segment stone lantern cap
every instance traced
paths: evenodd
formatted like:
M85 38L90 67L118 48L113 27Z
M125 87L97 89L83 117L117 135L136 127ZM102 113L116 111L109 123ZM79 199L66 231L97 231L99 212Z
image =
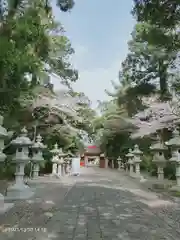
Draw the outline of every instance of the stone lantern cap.
M62 157L60 157L58 161L58 164L64 164L64 158Z
M51 161L54 163L58 163L59 161L59 159L57 155L55 156L53 156Z
M156 158L154 158L153 157L152 162L160 166L165 167L167 161L164 156L165 155L160 155L162 156L156 156Z
M120 156L117 158L117 161L121 161L122 160Z
M69 150L67 153L68 158L69 157L73 157L73 155Z
M172 156L169 160L170 162L177 163L179 164L180 162L180 154L178 150L179 149L174 149L174 151L172 151Z
M3 124L4 117L0 115L0 138L3 139L7 137L8 135L7 130L2 126Z
M36 138L36 142L33 144L32 149L35 150L41 150L41 151L39 151L35 154L33 154L33 156L31 160L31 161L35 162L39 162L44 161L44 159L42 155L42 151L42 149L45 149L46 147L42 142L42 138L39 134Z
M166 151L167 149L167 148L163 143L159 142L157 143L156 143L150 146L150 150L153 151L158 151L156 152L161 151Z
M173 156L168 160L173 163L174 163L178 161L177 159L179 159L175 156Z
M60 157L64 157L68 155L68 154L63 152L62 148L60 148L59 151L58 156Z
M139 146L137 145L135 145L134 150L131 152L135 155L140 156L144 153L139 149Z
M70 162L73 156L73 154L69 151L68 151L66 156L65 156L64 160L66 163Z
M176 128L173 132L173 138L171 139L167 142L166 143L167 146L174 147L180 147L180 139L179 132Z
M45 149L46 147L42 142L42 138L40 134L36 137L36 141L33 145L32 148L35 149Z
M135 157L134 156L132 149L129 149L129 151L127 155L126 153L126 157L131 158Z
M64 157L64 163L67 164L71 161L70 160L67 156L65 159Z
M58 149L58 145L57 142L54 146L54 147L50 152L54 154L58 154L60 150Z
M168 160L173 163L177 163L180 164L180 154L176 153L177 154L172 154L172 157Z
M27 129L24 127L21 131L21 132L20 136L13 140L11 142L12 145L25 147L25 146L27 147L32 146L32 141L27 137L27 133L28 133Z

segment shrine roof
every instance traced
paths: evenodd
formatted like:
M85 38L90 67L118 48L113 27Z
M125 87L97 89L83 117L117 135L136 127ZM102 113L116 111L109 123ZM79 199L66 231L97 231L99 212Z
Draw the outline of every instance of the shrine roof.
M98 146L94 145L89 145L91 146L87 146L85 149L85 150L84 154L87 155L99 155L101 152L100 148Z

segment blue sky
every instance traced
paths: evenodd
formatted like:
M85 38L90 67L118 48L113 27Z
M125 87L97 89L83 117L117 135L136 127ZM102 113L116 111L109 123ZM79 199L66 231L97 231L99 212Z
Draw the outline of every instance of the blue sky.
M92 102L93 106L95 108L97 100L107 100L108 98L104 91L105 89L112 90L111 80L116 80L117 78L121 63L125 58L128 51L127 43L131 36L130 35L134 25L135 21L131 15L130 12L132 8L133 0L76 0L76 4L71 13L63 13L54 6L54 13L56 18L63 24L66 31L66 34L69 38L76 53L74 55L72 60L74 65L79 71L79 79L73 86L76 91L84 92L90 99ZM55 88L59 88L58 81L54 79Z

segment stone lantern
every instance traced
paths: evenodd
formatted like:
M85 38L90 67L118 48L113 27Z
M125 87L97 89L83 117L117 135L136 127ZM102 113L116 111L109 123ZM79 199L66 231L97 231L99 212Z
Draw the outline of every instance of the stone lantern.
M121 163L122 160L120 156L117 158L118 166L119 171L121 169L121 165L122 161Z
M138 145L135 145L134 150L132 152L134 156L134 160L135 168L136 177L141 178L140 171L141 155L142 157L143 152L140 150Z
M71 165L73 155L69 150L67 154L68 160L68 164Z
M55 176L57 175L57 168L59 159L58 154L59 152L58 145L57 142L54 146L54 148L50 151L53 155L52 160L51 160L53 164L52 169L52 175Z
M132 153L132 149L129 149L128 155L127 153L126 156L128 159L128 163L130 167L130 175L134 174L133 173L133 167L134 161L133 162L134 157L134 154Z
M176 168L176 177L177 185L173 187L173 190L178 190L179 192L180 188L180 138L178 130L175 129L173 132L173 138L169 140L166 144L167 146L171 147L172 151L172 157L169 161L173 162L174 164L175 162Z
M58 155L59 156L58 167L58 176L64 176L65 175L64 162L65 164L64 160L64 157L68 155L62 151L62 148L60 148Z
M64 157L63 168L63 175L66 175L67 171L68 161L68 157Z
M0 115L0 162L1 164L5 161L6 157L7 156L3 153L4 145L4 140L7 138L8 134L6 129L2 126L3 124L3 116ZM12 203L4 203L4 197L0 192L0 214L5 212L10 209L13 205Z
M164 168L166 165L166 160L164 156L164 153L167 149L162 142L158 142L154 144L150 147L150 149L153 153L153 158L152 162L154 162L157 166L157 170L158 178L159 180L163 180L164 178Z
M69 175L70 173L71 166L73 154L69 151L68 150L67 156L66 160L67 158L67 165L66 170Z
M44 159L42 153L43 149L47 148L46 147L42 142L42 138L39 134L36 138L36 141L32 147L33 152L33 156L31 160L33 163L33 178L37 178L39 175L40 162L44 161Z
M33 146L31 141L27 136L27 131L25 127L21 130L21 132L20 137L18 137L10 142L10 143L16 147L16 152L15 157L11 160L16 163L15 182L15 184L7 188L7 198L10 199L26 199L30 197L34 194L30 188L29 186L24 184L24 169L26 164L30 161L29 154L29 147Z

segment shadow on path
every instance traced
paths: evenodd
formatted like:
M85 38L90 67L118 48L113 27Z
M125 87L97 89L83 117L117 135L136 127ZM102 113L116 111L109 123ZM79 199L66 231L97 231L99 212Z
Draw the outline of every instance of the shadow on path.
M70 177L67 181L67 185L64 180L60 185L47 184L38 190L39 191L34 198L24 203L20 203L12 211L0 219L0 224L9 224L11 228L16 226L16 231L2 232L2 240L10 239L27 240L48 240L52 239L63 240L119 240L117 239L128 240L130 239L135 240L180 240L180 206L170 201L161 199L156 194L141 189L127 177L116 172L94 168L83 169L80 177ZM18 231L19 228L26 229L32 229L26 232ZM72 187L74 181L76 184ZM21 206L23 210L20 211Z

